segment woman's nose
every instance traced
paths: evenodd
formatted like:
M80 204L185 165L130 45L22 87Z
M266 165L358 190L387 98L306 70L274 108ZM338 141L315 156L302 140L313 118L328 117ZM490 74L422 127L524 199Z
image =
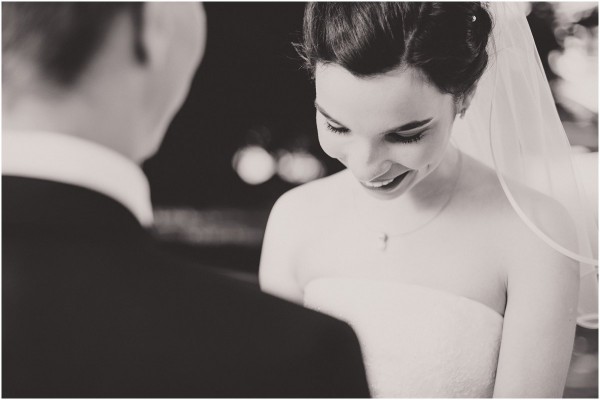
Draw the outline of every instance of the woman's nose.
M347 157L348 166L356 178L362 181L367 182L375 179L387 173L391 167L391 162L386 157L385 149L382 149L381 146L373 145L369 143L360 142L353 145L349 150Z

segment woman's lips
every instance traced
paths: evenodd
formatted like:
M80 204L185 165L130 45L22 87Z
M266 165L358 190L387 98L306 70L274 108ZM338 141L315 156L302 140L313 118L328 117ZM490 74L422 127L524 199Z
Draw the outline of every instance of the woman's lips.
M392 179L382 181L374 182L360 182L364 187L370 190L381 191L388 191L393 189L397 187L408 174L411 171L409 170L404 173Z

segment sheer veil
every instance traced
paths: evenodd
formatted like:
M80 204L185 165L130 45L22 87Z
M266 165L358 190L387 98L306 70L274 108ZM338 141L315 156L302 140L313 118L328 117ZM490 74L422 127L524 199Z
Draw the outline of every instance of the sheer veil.
M578 325L590 328L598 328L598 311L597 242L598 238L597 205L589 201L593 194L585 192L579 181L573 164L570 146L558 114L527 22L522 4L510 2L496 2L488 5L494 22L493 36L488 47L490 61L487 69L478 84L477 90L464 119L457 119L454 128L453 139L459 149L481 161L495 170L506 195L515 211L526 225L545 242L557 251L579 262L581 266L580 295L578 309ZM565 209L574 223L578 238L564 238L565 234L557 234L555 228L549 228L539 221L539 205L528 188L553 199Z

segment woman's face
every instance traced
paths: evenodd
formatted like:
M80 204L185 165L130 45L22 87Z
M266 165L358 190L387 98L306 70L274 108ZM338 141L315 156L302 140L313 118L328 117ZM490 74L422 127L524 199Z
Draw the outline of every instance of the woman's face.
M330 157L337 159L348 168L366 191L377 198L386 199L397 198L425 179L441 162L447 148L456 111L453 96L442 92L428 83L413 69L397 70L367 78L356 77L339 65L331 64L319 64L315 70L317 122L320 145Z

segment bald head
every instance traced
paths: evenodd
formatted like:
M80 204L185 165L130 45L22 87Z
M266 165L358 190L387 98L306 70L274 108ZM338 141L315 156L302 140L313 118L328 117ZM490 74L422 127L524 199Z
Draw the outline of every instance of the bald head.
M3 42L3 128L15 130L51 130L79 136L113 148L139 163L155 152L172 118L186 97L193 76L204 50L205 33L205 15L199 3L174 3L64 2L48 3L42 2L6 3L2 4Z
M35 66L37 73L59 85L66 86L72 85L77 81L100 47L116 16L125 13L129 15L138 33L140 28L142 3L117 3L72 2L58 3L4 2L2 6L2 23L3 83L10 84L19 80L19 74L27 70L27 66ZM142 63L145 56L140 43L134 43L132 50Z

